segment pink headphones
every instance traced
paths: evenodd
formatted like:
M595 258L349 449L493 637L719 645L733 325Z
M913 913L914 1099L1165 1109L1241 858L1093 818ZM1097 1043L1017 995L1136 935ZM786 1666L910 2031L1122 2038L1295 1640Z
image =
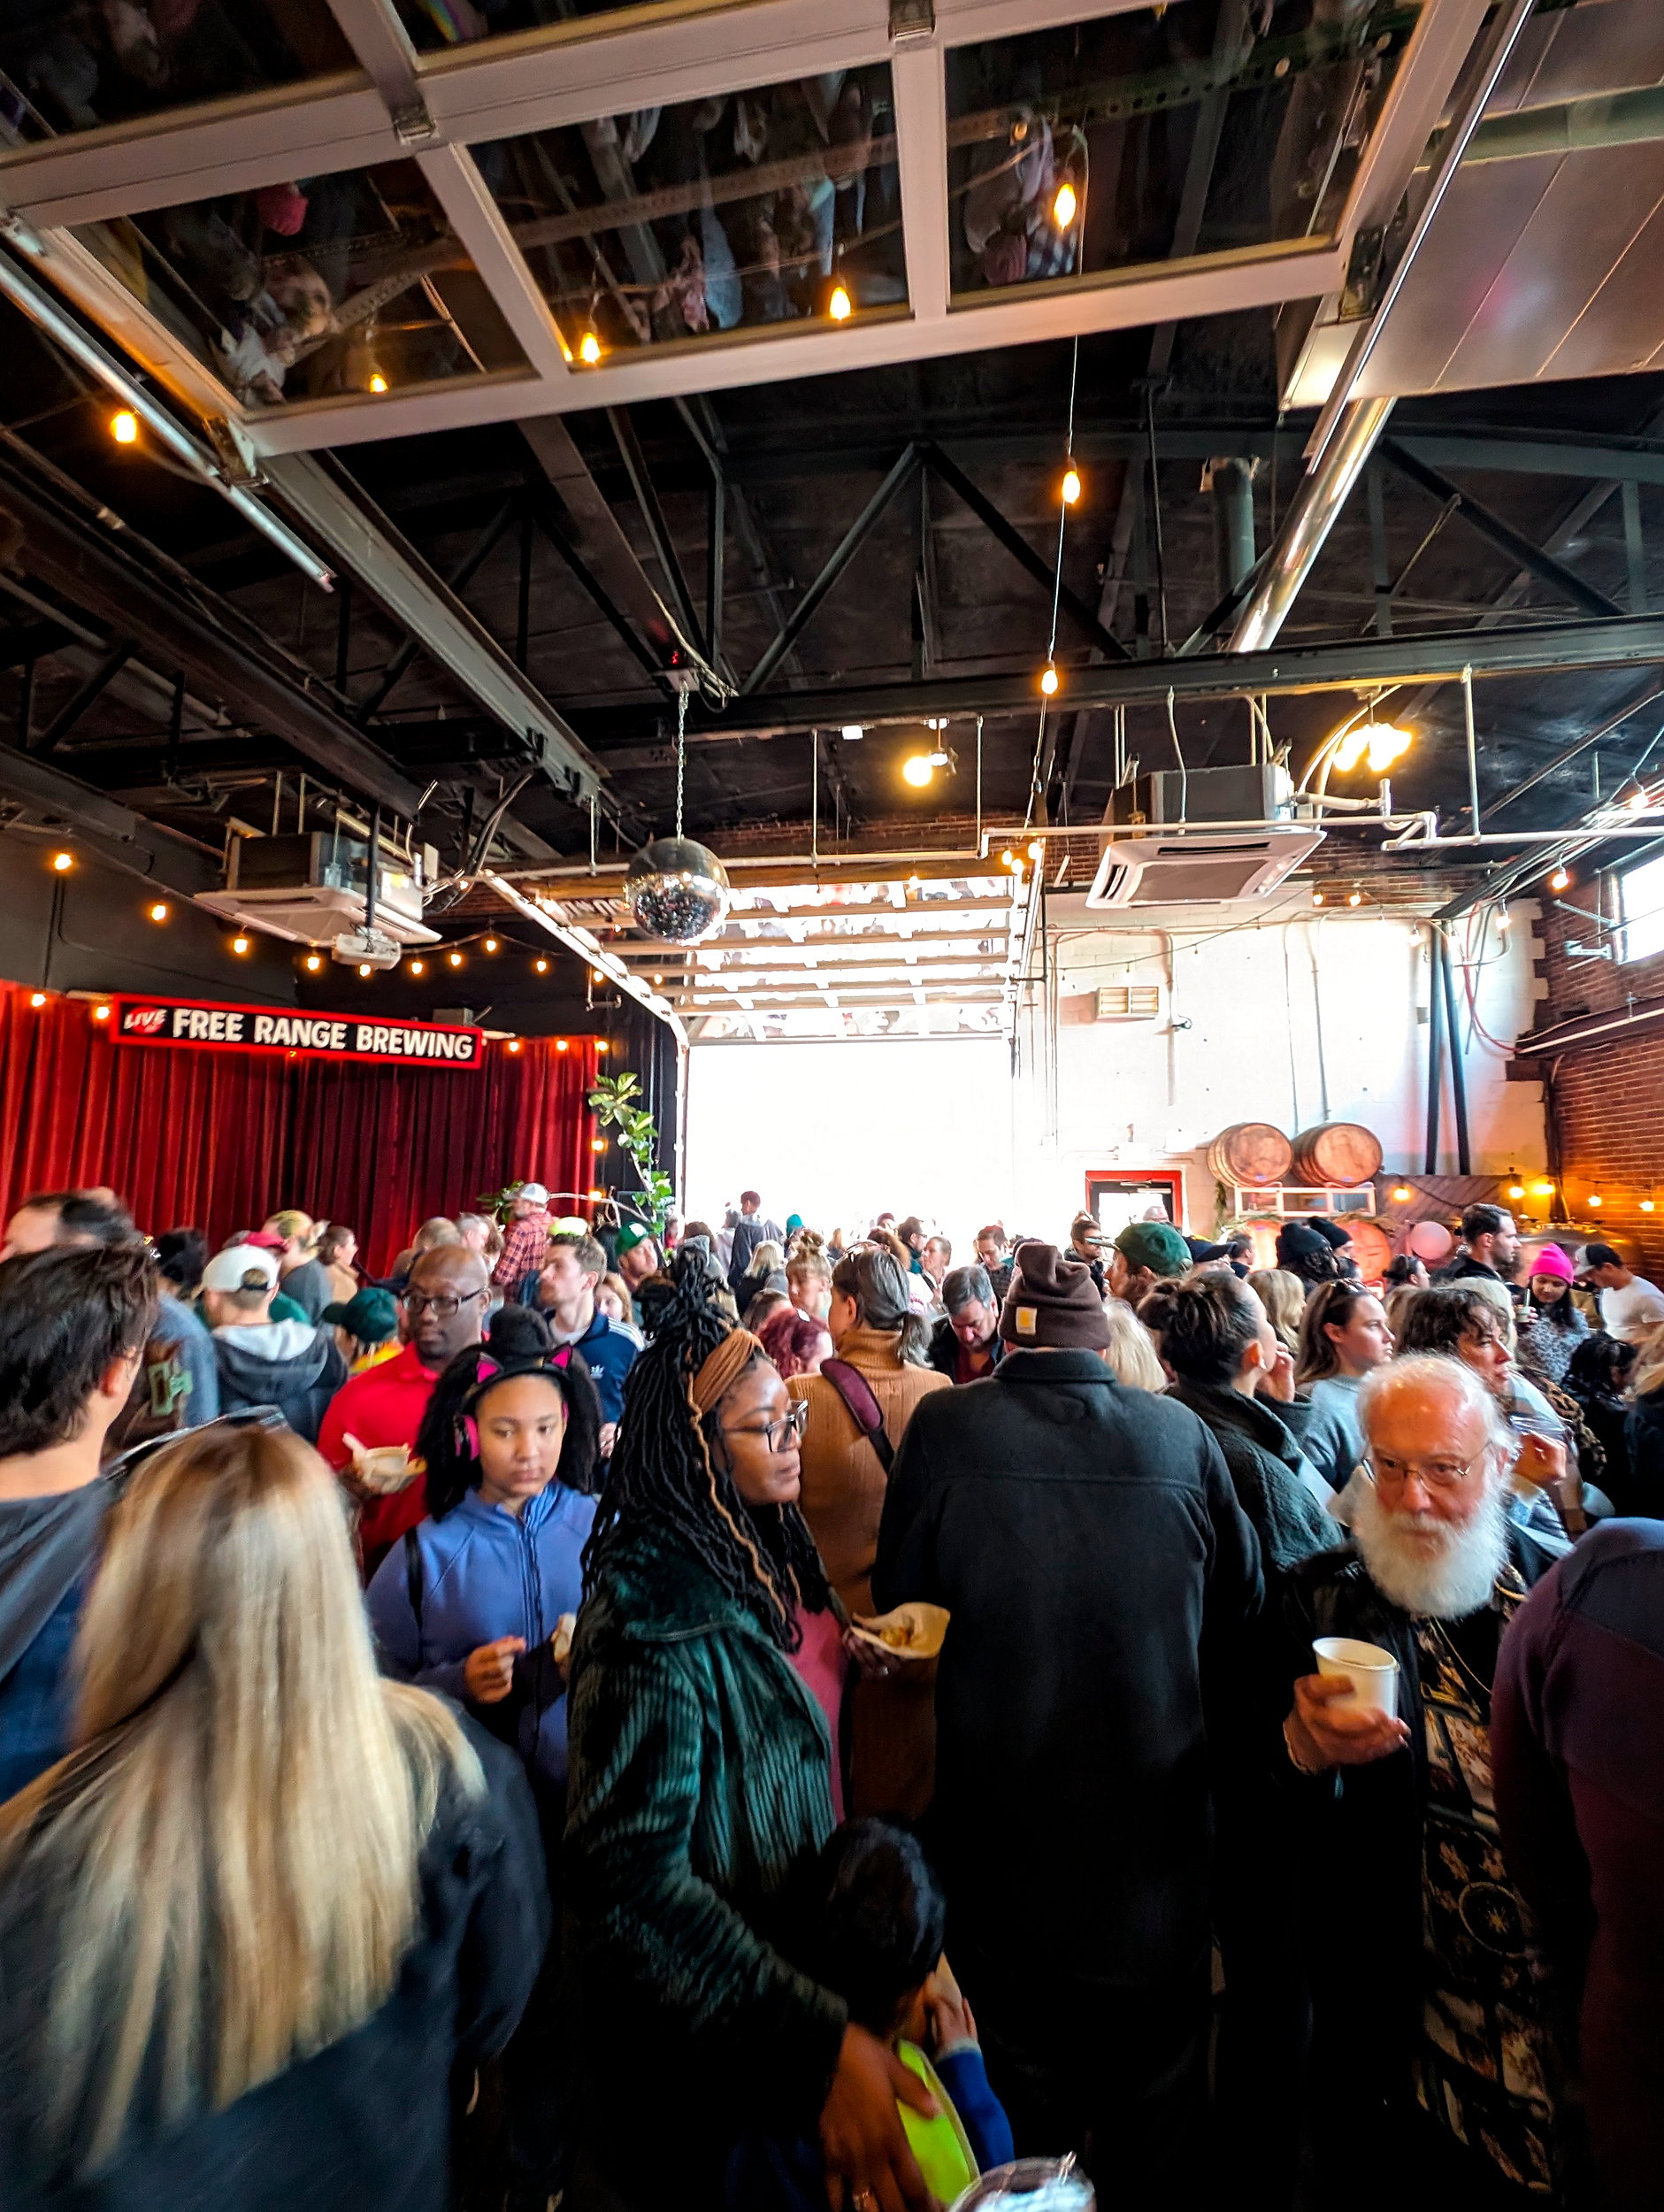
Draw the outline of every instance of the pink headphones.
M496 1380L568 1369L573 1348L565 1344L554 1351L548 1358L505 1368L487 1353L481 1353L474 1380L464 1402L464 1409L456 1424L456 1443L458 1453L477 1462L480 1455L479 1428L472 1409L487 1388Z

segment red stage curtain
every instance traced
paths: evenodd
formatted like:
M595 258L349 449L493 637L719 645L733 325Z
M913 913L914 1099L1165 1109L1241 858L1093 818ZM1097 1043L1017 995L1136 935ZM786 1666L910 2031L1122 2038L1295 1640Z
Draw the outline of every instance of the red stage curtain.
M585 1102L597 1067L593 1040L523 1040L518 1054L493 1042L479 1071L331 1064L274 1055L117 1046L82 1002L50 996L36 1010L26 987L0 983L0 1187L6 1213L29 1191L98 1184L119 1190L148 1231L190 1222L205 1229L212 1244L289 1203L356 1228L372 1271L383 1272L424 1217L464 1210L513 1179L535 1179L563 1193L590 1187L594 1124Z

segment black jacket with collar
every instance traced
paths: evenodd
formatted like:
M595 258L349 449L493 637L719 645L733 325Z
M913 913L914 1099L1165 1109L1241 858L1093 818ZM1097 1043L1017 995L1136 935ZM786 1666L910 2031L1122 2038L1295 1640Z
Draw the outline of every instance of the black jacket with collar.
M1274 1408L1238 1391L1180 1381L1166 1394L1195 1412L1213 1433L1223 1455L1239 1503L1259 1538L1267 1577L1292 1567L1297 1560L1332 1548L1338 1530L1301 1476L1302 1450Z
M1121 1384L1094 1352L1011 1349L992 1377L921 1400L902 1440L883 1511L872 1587L879 1609L919 1598L952 1613L938 1676L937 1847L962 1941L1024 1968L1137 1987L1188 1973L1207 1955L1209 1782L1205 1701L1215 1668L1226 1669L1263 1599L1258 1543L1235 1498L1218 1445L1185 1407Z

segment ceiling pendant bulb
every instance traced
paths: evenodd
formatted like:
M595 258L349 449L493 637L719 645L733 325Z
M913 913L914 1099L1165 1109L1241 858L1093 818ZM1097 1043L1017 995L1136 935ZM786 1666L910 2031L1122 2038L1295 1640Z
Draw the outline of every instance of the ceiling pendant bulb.
M1060 687L1060 676L1054 663L1048 663L1039 676L1039 689L1048 698L1054 695Z
M926 787L932 780L933 771L931 756L918 754L910 757L904 762L901 772L903 779L909 786L919 788Z
M583 334L579 345L579 357L585 365L592 367L599 364L602 355L602 346L597 334L591 328Z
M1078 210L1078 197L1072 184L1066 178L1059 186L1053 203L1053 218L1055 227L1061 231L1067 231L1074 222Z
M388 388L388 380L384 373L379 369L374 369L368 377L368 389L372 394L380 395L385 394Z
M850 319L854 311L853 299L846 285L840 281L833 285L828 297L827 312L834 322L844 322Z
M1082 492L1082 479L1072 463L1066 470L1062 480L1061 494L1062 503L1067 506L1072 506L1079 501Z
M119 410L110 419L110 433L114 442L122 445L136 444L139 435L139 422L136 413L130 410Z

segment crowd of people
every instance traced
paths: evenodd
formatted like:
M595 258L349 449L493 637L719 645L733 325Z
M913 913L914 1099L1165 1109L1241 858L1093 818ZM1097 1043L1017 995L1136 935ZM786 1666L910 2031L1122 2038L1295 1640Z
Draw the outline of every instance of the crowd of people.
M968 1257L918 1215L821 1233L746 1192L720 1223L564 1217L527 1181L505 1212L426 1220L379 1281L361 1274L352 1232L287 1208L212 1252L194 1228L142 1234L111 1190L37 1194L12 1212L0 1258L0 2203L11 2208L344 2206L398 2212L928 2212L1016 2157L1077 2162L1056 2202L1189 2203L1234 2181L1272 2206L1664 2205L1664 1298L1609 1244L1525 1243L1505 1210L1475 1205L1438 1280L1407 1256L1368 1285L1332 1219L1284 1223L1274 1254L1144 1218L1110 1233L1083 1214L1059 1244L985 1226Z

